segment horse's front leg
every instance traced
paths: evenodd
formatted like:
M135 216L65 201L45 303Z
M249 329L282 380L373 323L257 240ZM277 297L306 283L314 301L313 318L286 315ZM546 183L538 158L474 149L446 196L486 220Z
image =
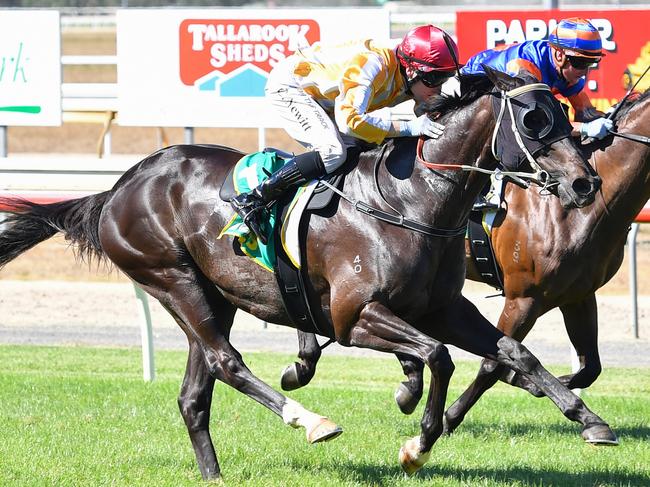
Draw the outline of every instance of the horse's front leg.
M431 369L431 384L421 424L421 434L407 441L400 450L399 458L401 466L407 474L412 474L423 466L429 458L431 448L442 432L442 419L449 381L454 370L454 366L447 348L443 344L424 334L396 316L390 309L378 302L371 302L363 307L358 320L351 328L346 339L340 339L341 344L406 355L419 359Z
M468 351L494 360L503 365L513 369L534 383L562 412L568 419L578 422L583 426L582 436L588 443L613 444L617 443L616 436L603 420L587 408L583 401L569 390L542 366L538 360L528 349L515 339L504 335L484 318L472 303L463 297L459 302L449 308L443 322L446 326L447 339L452 343ZM453 326L453 324L463 323L463 326Z
M559 377L560 381L570 389L587 388L595 381L600 374L602 369L598 349L598 321L596 295L592 293L581 301L560 306L569 338L576 351L580 361L580 369L575 373Z
M423 374L424 364L416 358L406 355L400 353L396 354L407 380L400 383L395 392L394 397L397 404L402 413L407 414L411 414L415 409L423 393Z
M315 373L317 364L321 355L321 348L318 342L315 334L297 330L299 346L298 356L302 362L295 362L286 367L281 375L281 386L283 390L288 391L294 390L309 384Z

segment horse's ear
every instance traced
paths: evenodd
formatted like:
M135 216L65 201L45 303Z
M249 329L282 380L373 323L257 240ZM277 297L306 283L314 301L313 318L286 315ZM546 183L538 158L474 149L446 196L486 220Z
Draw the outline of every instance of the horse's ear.
M491 80L495 87L502 91L509 91L515 88L521 84L521 81L518 82L516 78L508 74L497 70L487 65L482 63L481 65L487 76Z

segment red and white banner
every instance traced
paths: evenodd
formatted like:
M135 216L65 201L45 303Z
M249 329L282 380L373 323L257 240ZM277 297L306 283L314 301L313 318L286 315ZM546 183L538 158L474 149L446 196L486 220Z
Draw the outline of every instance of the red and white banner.
M181 22L179 32L180 54L179 62L181 79L185 85L192 86L198 81L213 73L228 75L243 68L256 67L261 73L269 73L275 64L300 48L306 47L320 40L320 26L314 19L188 19ZM241 96L250 96L243 92Z
M564 10L471 12L467 11L458 12L456 31L461 58L465 60L481 51L498 45L515 43L531 40L546 39L560 19L572 17L582 17L588 19L601 33L605 55L598 68L591 69L587 76L586 92L596 107L604 111L623 97L627 90L638 78L650 63L650 35L648 29L650 25L650 10ZM650 86L650 72L637 85L637 90L643 91Z

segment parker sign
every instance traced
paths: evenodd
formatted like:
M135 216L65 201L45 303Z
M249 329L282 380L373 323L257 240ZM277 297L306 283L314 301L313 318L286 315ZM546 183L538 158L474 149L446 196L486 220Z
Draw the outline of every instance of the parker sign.
M605 55L598 67L590 70L587 76L586 92L596 107L604 111L621 99L632 84L638 79L650 62L650 37L647 32L650 21L650 11L645 10L607 10L513 11L471 12L465 11L457 13L457 37L462 60L466 60L478 52L489 48L531 40L547 39L549 34L561 19L572 17L582 17L587 19L599 30L603 44ZM644 91L650 84L650 76L646 74L637 87L638 91Z
M280 127L281 123L264 97L264 88L270 72L277 63L297 50L318 42L325 44L338 44L354 39L374 38L388 40L390 33L389 15L384 9L371 8L367 9L273 9L268 9L117 10L117 31L119 119L121 125L207 127Z

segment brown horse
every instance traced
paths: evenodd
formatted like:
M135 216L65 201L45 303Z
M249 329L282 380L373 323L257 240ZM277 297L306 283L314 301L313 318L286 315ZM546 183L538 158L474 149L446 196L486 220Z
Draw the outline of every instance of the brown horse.
M444 341L513 368L534 382L567 417L582 424L585 439L616 438L608 425L547 371L527 349L492 326L461 293L464 277L464 247L462 234L473 200L487 180L482 172L433 172L416 160L416 139L397 139L361 155L358 163L347 175L343 190L349 198L377 208L384 205L383 195L390 195L392 206L420 230L416 231L371 218L340 198L324 213L311 214L306 244L307 283L317 316L329 326L328 335L344 346L356 346L413 357L430 367L432 378L419 435L406 442L399 452L402 468L411 474L425 463L443 428L443 414L448 384L454 368ZM185 333L190 346L186 372L178 402L204 478L218 478L221 472L208 428L214 382L217 378L267 407L289 425L305 428L309 442L324 441L342 432L333 422L300 406L254 376L228 339L237 307L269 322L293 326L286 314L274 276L242 254L235 240L215 238L233 214L229 204L218 199L217 193L230 169L243 154L221 146L174 146L151 155L126 172L110 191L80 199L43 206L13 199L4 203L15 209L0 237L0 266L60 231L84 253L111 261L168 309ZM553 129L535 153L545 182L557 181L557 192L566 207L582 207L592 202L600 182L568 136L570 129L563 115L552 94L535 86L522 87L527 81L492 72L486 77L473 78L462 97L445 99L434 106L449 135L439 140L426 140L423 149L425 158L459 163L490 170L498 165L491 149L492 132L498 132L497 145L503 151L507 135L520 129ZM497 125L492 99L501 100L502 106L527 112L516 124Z
M492 243L496 259L503 273L505 304L498 323L499 330L519 341L523 340L541 315L557 307L561 310L569 337L579 357L580 368L576 373L559 377L559 381L571 389L589 387L602 372L597 341L598 324L595 291L604 285L618 270L622 262L627 233L632 222L650 196L650 90L639 98L622 105L615 118L620 137L611 136L602 141L594 141L582 147L585 156L602 177L603 183L595 204L588 208L567 210L560 205L556 198L545 196L537 191L527 191L515 185L507 185L505 196L507 211L500 216L492 230ZM486 358L475 380L464 393L445 413L445 431L450 433L459 425L470 408L499 379L527 390L538 397L544 394L537 387L520 374ZM300 363L294 363L283 372L282 384L285 389L294 389L308 383L314 373L321 351L315 336L299 333ZM408 380L399 385L395 396L400 409L408 414L414 410L422 394L422 364L412 358L398 355ZM468 251L467 278L477 281L483 280Z

